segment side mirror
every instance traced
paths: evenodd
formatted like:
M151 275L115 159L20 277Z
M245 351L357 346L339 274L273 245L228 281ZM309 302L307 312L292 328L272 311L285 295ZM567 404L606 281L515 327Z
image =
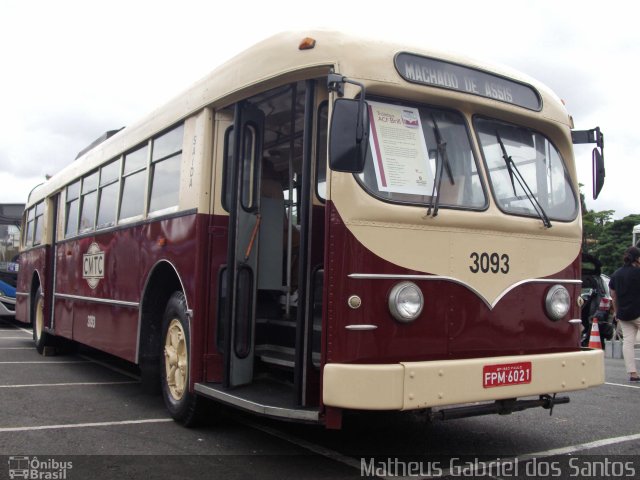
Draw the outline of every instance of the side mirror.
M369 144L369 116L367 104L364 100L359 100L339 98L334 103L330 130L329 153L329 164L331 169L335 171L358 173L363 171Z
M593 149L592 156L592 164L593 186L593 199L596 200L604 184L605 178L605 171L604 160L603 156L597 147Z
M587 130L573 131L571 132L572 142L574 144L595 143L597 146L592 153L593 196L594 201L597 198L604 184L605 176L605 171L603 154L604 148L604 137L599 127L595 127L594 129Z

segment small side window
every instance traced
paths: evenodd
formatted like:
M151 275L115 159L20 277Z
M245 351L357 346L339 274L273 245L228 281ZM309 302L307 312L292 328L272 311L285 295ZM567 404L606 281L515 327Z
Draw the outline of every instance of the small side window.
M25 235L24 239L24 243L25 247L29 247L33 246L34 219L35 215L35 208L30 208L26 214L27 222L27 226Z
M104 228L115 224L118 195L120 168L120 161L116 160L100 168L100 175L98 195L98 207L96 228Z
M66 196L66 200L65 217L66 221L65 228L65 238L67 238L76 235L78 232L79 199L80 191L80 180L67 187Z
M35 210L35 227L33 245L37 245L41 244L44 235L43 231L44 227L44 201L37 203Z
M225 133L224 153L223 174L222 195L221 199L223 208L229 213L232 202L232 179L233 171L232 164L234 144L234 134L233 127L229 127Z
M119 220L138 216L144 214L144 203L147 178L147 171L148 145L145 145L131 152L124 157L124 162Z
M249 212L257 207L258 189L259 184L258 179L259 170L258 152L256 152L256 129L251 125L245 125L244 142L241 161L241 166L242 170L241 175L241 201L242 207Z
M316 195L321 201L325 201L327 197L326 192L327 157L327 139L328 117L328 102L323 102L318 109L317 120L317 134L316 157Z
M84 177L82 181L81 210L80 208L80 232L85 232L93 230L95 226L95 222L97 205L97 198L98 178L99 172L97 171Z
M172 130L153 140L152 149L152 161L150 201L149 206L149 212L155 212L178 206L180 181L180 169L182 157L182 150L184 131L183 124Z

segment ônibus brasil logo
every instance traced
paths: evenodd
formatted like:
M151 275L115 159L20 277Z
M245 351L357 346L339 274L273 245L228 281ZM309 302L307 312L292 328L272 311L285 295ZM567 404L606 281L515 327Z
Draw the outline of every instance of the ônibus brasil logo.
M104 267L105 253L101 251L97 243L93 242L89 247L86 254L83 254L82 266L83 272L83 277L91 288L95 289L99 283L100 280L104 278Z

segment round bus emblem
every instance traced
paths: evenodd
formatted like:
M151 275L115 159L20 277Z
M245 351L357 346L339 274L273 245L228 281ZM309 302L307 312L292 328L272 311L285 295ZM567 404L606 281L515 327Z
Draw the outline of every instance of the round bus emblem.
M90 288L94 289L99 285L100 280L104 278L104 263L105 255L103 251L101 251L97 243L93 242L89 247L86 254L83 254L82 265L83 273L83 277L87 282Z

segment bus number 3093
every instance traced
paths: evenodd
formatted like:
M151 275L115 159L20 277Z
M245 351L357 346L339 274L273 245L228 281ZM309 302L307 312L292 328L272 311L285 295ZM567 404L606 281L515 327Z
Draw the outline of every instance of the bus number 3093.
M481 252L483 253L473 252L470 255L471 264L469 268L472 273L488 273L490 272L495 274L500 273L507 274L510 268L509 263L509 257L507 254L491 253Z

